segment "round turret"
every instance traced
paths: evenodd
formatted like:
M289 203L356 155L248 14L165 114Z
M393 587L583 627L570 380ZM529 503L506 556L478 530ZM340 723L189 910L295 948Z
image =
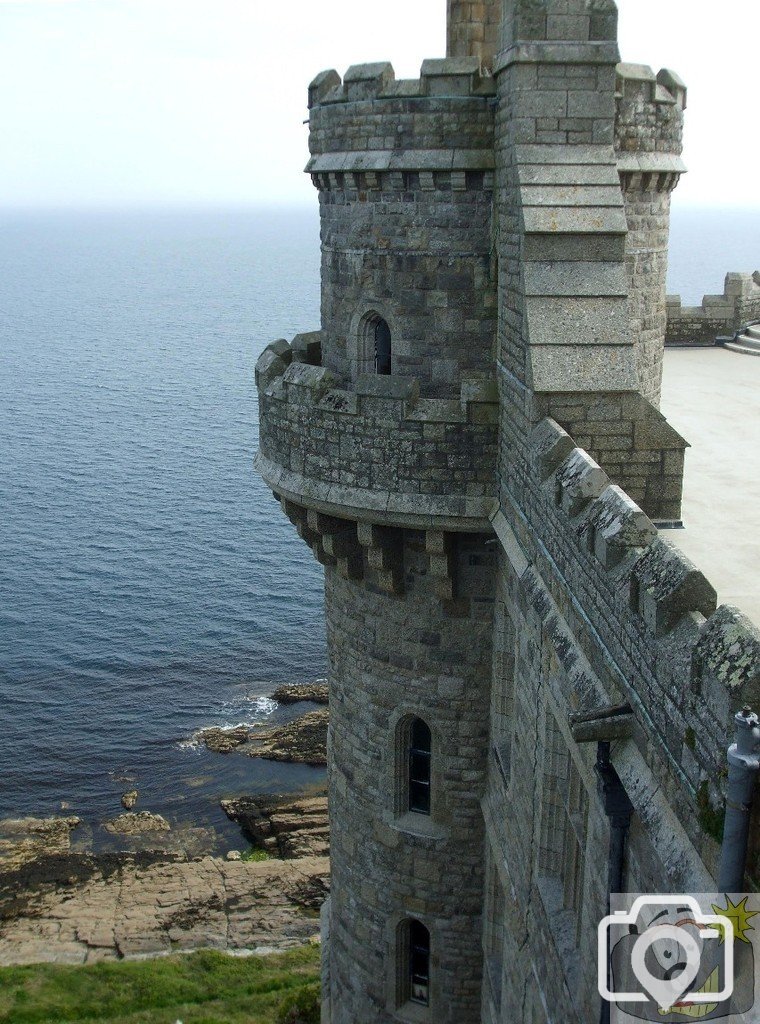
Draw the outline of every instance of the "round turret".
M686 168L681 159L686 87L672 71L662 70L656 77L649 66L619 63L616 78L615 149L624 197L627 223L626 257L629 285L629 315L635 335L635 350L640 392L655 405L659 407L662 376L662 365L667 324L666 289L671 195Z
M492 372L496 308L491 223L493 184L494 84L475 57L426 61L419 80L397 81L389 63L351 67L342 82L335 72L324 72L310 88L310 174L320 194L322 234L322 364L344 382L356 381L363 373L418 378L421 396L457 397L464 374Z

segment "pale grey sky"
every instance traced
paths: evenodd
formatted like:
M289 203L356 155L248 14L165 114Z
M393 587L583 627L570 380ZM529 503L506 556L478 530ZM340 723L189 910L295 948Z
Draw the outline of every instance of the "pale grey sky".
M416 77L422 58L444 55L446 0L307 0L279 4L255 0L0 0L0 207L27 205L114 205L152 202L261 204L312 202L311 186L301 171L307 159L306 87L316 71L335 66L342 74L351 63L390 58L399 77ZM760 35L760 5L754 0L619 0L622 59L676 70L689 86L686 159L691 169L676 193L679 204L760 206L757 189L760 149L754 52Z

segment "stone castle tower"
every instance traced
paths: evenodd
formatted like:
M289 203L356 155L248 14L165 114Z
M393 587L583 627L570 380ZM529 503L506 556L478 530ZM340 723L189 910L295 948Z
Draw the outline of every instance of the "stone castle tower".
M713 685L710 672L736 624L702 576L657 534L679 520L685 442L658 412L665 326L665 283L670 195L679 178L685 88L674 73L619 63L614 0L448 0L448 58L423 61L420 79L397 80L386 62L321 73L309 86L311 173L322 212L322 329L268 346L257 364L261 425L257 468L324 569L331 708L329 775L333 896L324 913L324 1020L339 1024L426 1020L433 1024L549 1020L551 1003L560 999L568 1020L586 1021L597 998L591 974L567 981L569 938L557 945L553 915L604 912L606 855L588 856L587 843L607 846L610 824L597 795L593 752L573 738L569 715L611 708L615 739L630 746L616 772L647 778L664 807L641 823L629 857L643 883L673 870L653 853L650 831L721 794L704 786L729 734L730 708L755 678L751 659ZM687 769L674 769L672 744L695 726L695 708L677 692L678 672L720 703L720 725ZM691 882L707 879L716 855L714 837L682 827L677 861ZM574 839L561 831L569 799L583 823ZM668 661L659 649L677 628L682 649ZM649 708L657 687L680 705ZM751 651L759 639L742 623Z

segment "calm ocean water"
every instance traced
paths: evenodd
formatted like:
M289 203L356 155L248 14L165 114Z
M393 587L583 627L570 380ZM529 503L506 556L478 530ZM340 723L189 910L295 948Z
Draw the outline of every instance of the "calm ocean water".
M56 812L63 801L92 824L118 812L124 777L136 778L142 807L232 833L217 806L221 795L299 787L322 778L318 770L208 753L182 744L199 726L262 720L272 709L263 699L281 681L309 681L325 672L321 572L250 467L257 444L254 364L267 341L319 326L319 248L317 211L247 211L0 213L0 637L0 815ZM724 272L760 267L760 213L675 211L669 288L696 302L704 291L721 291ZM293 714L279 708L272 720Z

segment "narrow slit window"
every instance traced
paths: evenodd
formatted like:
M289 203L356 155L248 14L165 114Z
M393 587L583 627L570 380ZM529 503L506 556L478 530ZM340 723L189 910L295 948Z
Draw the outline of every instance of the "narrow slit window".
M409 993L410 1001L424 1006L429 1006L430 994L430 937L428 929L418 921L412 920L409 924Z
M409 810L417 813L429 815L431 810L431 731L425 722L420 719L415 719L412 723L411 727L409 757Z
M390 375L392 371L391 346L391 334L390 329L386 321L382 318L378 318L374 326L375 370L378 375Z

